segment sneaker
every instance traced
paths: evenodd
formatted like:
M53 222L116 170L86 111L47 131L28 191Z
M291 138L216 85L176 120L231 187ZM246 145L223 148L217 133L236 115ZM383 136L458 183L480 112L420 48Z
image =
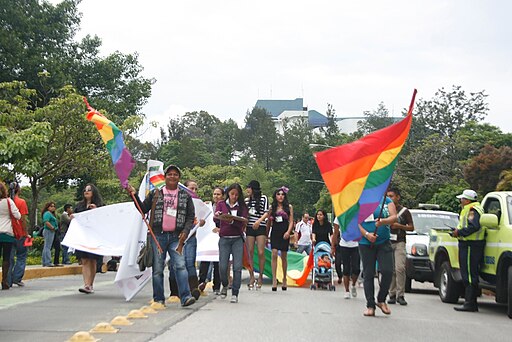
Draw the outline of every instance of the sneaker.
M184 307L190 306L191 305L195 303L196 301L196 299L192 296L185 300L185 302L181 305Z
M407 303L404 298L405 297L398 297L397 300L398 303L403 306L407 305Z
M214 289L214 291L213 291L215 295L220 295L220 290L218 289Z
M171 296L168 298L168 302L171 303L176 303L180 302L180 300L178 296Z
M232 295L231 298L230 302L233 303L238 303L238 296L236 295Z
M23 281L16 281L18 282L13 282L13 284L15 284L20 287L26 286L25 285Z
M351 296L354 298L358 297L357 296L357 288L355 286L351 286L350 293L351 291Z
M387 302L389 304L396 304L396 297L392 296L390 296Z
M344 297L346 299L350 299L351 297L350 292L346 291L348 292L345 292Z
M227 296L227 291L228 291L227 287L225 287L223 286L221 291L220 294L221 299L225 299Z

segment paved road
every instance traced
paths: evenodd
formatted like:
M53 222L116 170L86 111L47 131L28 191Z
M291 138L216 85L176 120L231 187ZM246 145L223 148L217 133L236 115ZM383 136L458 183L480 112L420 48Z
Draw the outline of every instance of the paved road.
M385 316L379 312L375 318L362 317L365 304L362 288L358 288L358 298L344 300L342 291L329 292L324 290L312 291L307 288L290 288L286 291L271 292L267 283L261 291L248 291L246 287L242 289L238 304L229 304L229 297L223 300L211 294L189 308L182 308L175 304L168 305L167 309L144 319L132 319L133 325L121 328L117 334L92 334L103 341L264 341L286 341L339 340L368 341L372 340L389 341L512 341L512 322L506 315L505 307L497 305L488 297L481 299L480 313L456 313L450 305L441 303L433 288L427 285L413 283L413 287L423 288L407 295L408 306L391 306L392 315ZM98 274L94 295L79 294L77 290L81 283L81 275L76 275L28 280L25 287L0 292L0 341L66 341L76 332L92 329L99 322L108 322L118 315L126 315L132 310L147 305L151 297L150 283L132 302L125 302L113 283L115 273Z

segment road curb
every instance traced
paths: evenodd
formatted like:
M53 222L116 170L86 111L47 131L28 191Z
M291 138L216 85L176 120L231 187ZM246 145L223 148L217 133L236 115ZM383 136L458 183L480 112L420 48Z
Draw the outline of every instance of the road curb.
M39 266L41 267L32 267L28 266L25 270L24 277L23 275L23 280L26 280L39 278L59 276L70 275L82 274L82 265L70 265L68 266L46 267ZM0 270L0 275L2 273Z

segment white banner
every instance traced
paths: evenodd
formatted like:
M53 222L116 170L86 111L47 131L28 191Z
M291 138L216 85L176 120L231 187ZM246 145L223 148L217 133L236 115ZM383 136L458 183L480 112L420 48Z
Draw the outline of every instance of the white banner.
M204 226L198 228L196 236L197 240L197 244L196 261L219 261L219 252L218 247L219 237L218 233L214 233L212 230L215 228L215 224L213 220L213 214L210 214L205 220L206 222ZM210 205L210 212L212 212Z
M133 203L121 203L100 207L96 209L74 214L67 233L62 243L71 248L100 255L109 256L118 256L123 254L127 240L129 229L134 229L134 222L141 222L140 215L135 208Z

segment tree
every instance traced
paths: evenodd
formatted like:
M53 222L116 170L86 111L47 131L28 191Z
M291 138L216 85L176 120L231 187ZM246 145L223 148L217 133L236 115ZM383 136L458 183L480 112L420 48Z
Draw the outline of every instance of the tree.
M243 133L245 136L245 141L249 154L253 156L256 160L264 165L267 171L271 170L277 164L280 159L280 155L279 150L281 146L279 142L280 138L270 115L264 108L254 107L251 112L247 112L245 120L246 126Z
M141 77L142 68L138 62L137 54L124 54L117 52L105 57L100 57L101 40L97 37L86 36L79 43L74 40L76 33L79 29L81 15L78 11L79 0L64 0L54 6L47 1L29 0L0 0L0 22L2 26L0 33L0 82L25 81L29 89L36 89L37 100L32 104L42 108L49 103L50 99L59 95L60 89L66 85L73 85L81 95L88 96L97 109L105 109L111 113L110 117L118 126L129 115L142 115L141 110L149 97L154 80Z
M81 96L76 93L71 87L65 87L59 92L59 96L51 99L47 106L38 108L30 105L35 91L27 89L23 83L17 82L10 83L0 83L0 116L1 120L0 131L1 140L0 151L0 167L13 176L24 175L29 177L32 199L29 217L32 225L34 224L38 198L40 191L58 184L62 179L79 178L83 174L95 175L99 177L113 176L110 159L94 125L86 121L84 104Z
M472 122L478 122L484 119L488 111L488 105L486 101L487 95L482 91L468 94L459 86L452 86L451 92L442 88L437 91L432 99L428 100L420 99L417 101L412 132L417 142L421 142L426 136L436 133L448 139L454 139L457 132Z
M464 168L464 178L470 185L472 189L480 193L485 194L495 190L499 181L500 174L504 171L512 169L512 148L505 146L499 148L489 145L485 145L477 156L473 157Z
M500 180L496 187L496 191L511 191L512 189L512 170L504 170L500 175Z
M378 105L377 109L372 112L368 111L364 111L365 120L358 122L358 130L357 132L359 136L366 135L370 133L388 126L394 123L396 120L389 116L389 111L385 106L383 102Z

